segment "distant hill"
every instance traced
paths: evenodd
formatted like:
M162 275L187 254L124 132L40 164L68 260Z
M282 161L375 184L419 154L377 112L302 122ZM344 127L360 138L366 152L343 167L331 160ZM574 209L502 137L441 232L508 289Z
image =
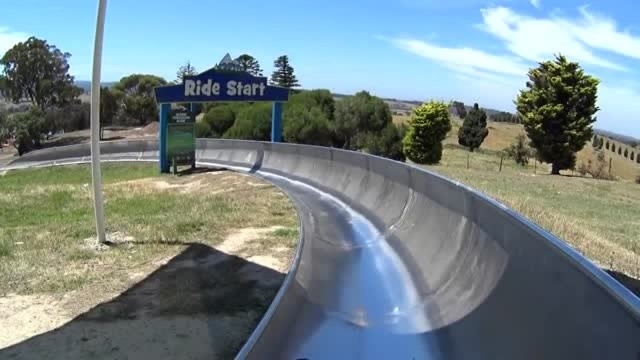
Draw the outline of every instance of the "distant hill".
M627 135L624 135L609 131L600 129L594 129L595 134L601 136L609 138L625 144L632 147L637 147L640 143L640 139L635 138Z

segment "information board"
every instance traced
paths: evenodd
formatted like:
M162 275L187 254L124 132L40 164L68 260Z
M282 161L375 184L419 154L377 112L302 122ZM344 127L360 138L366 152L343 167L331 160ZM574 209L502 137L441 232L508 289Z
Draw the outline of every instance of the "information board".
M167 154L169 165L195 165L195 118L193 114L190 110L182 108L172 109L169 114L167 140Z

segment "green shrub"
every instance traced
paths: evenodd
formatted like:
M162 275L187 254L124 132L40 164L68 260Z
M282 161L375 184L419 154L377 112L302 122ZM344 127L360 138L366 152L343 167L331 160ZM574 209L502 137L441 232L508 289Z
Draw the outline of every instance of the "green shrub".
M399 161L405 161L406 158L402 146L402 142L406 129L404 126L397 126L390 122L381 132L377 133L370 132L358 137L357 142L359 148L370 154L385 157Z
M250 106L244 107L237 113L234 124L225 133L223 137L230 139L240 139L266 141L270 140L271 124L271 103L255 103Z
M211 137L212 133L211 127L210 126L207 122L203 121L197 121L195 125L195 130L197 139L198 138L206 138Z
M515 141L509 147L505 149L505 154L509 157L513 159L517 164L524 166L528 164L531 156L532 158L532 149L528 146L527 141L526 135L522 134L518 134Z
M13 114L9 121L9 127L10 131L14 136L14 147L18 150L19 156L35 149L40 148L44 136L44 132L46 128L45 123L45 115L42 111L35 107L33 107L27 112Z
M232 107L228 105L222 105L218 106L212 107L207 111L203 117L202 121L207 123L209 125L212 137L221 137L234 125L236 115Z
M357 145L355 139L358 134L373 132L379 132L392 122L392 114L387 104L381 99L371 95L365 91L361 91L353 96L347 97L337 103L335 109L335 119L333 123L335 146L341 146L346 149L357 150Z
M284 115L283 136L287 142L305 144L327 146L331 146L331 131L329 121L319 107L304 108L306 107L297 104L288 108Z
M408 123L408 129L403 140L403 151L407 158L416 163L421 164L434 164L440 162L442 155L442 142L452 127L448 107L445 103L436 101L425 103L414 109L412 116Z
M485 111L479 108L478 104L475 103L472 110L468 112L464 118L463 123L458 132L458 144L467 148L471 152L480 147L485 138L488 136L487 121L487 116Z

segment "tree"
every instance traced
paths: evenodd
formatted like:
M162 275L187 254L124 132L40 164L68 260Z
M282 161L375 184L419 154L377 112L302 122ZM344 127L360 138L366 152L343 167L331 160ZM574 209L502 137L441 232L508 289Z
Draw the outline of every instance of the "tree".
M41 40L31 36L26 42L21 42L15 45L5 53L0 62L4 67L1 85L3 94L14 102L19 103L26 100L31 102L44 111L52 107L61 107L74 101L83 92L80 88L74 85L74 78L69 73L69 67L68 60L71 55L63 52L53 45L48 44L45 40Z
M598 149L601 150L603 149L604 143L604 139L601 137L600 136Z
M599 142L600 138L596 135L594 135L592 143L592 147L595 149L597 149L599 147L600 141Z
M300 104L296 104L286 109L284 116L283 135L286 141L292 143L327 146L331 146L331 133L329 121L326 116L318 106L308 108Z
M358 148L357 136L365 136L367 132L379 132L392 122L392 114L387 104L381 99L365 91L361 91L353 95L337 102L335 108L335 112L334 129L336 140L342 144L344 149L354 150Z
M506 155L513 159L518 164L522 166L526 166L529 162L529 160L533 155L532 149L528 146L526 134L518 134L515 140L505 151Z
M471 153L474 149L479 148L482 143L488 134L488 129L486 128L487 122L487 116L485 111L479 108L478 104L475 103L472 110L467 114L458 133L458 140L459 144L468 148Z
M606 149L609 150L610 148L610 144L608 140L606 142Z
M403 140L403 151L407 158L416 163L421 164L434 164L440 162L442 155L442 142L452 128L447 105L442 102L433 101L420 105L413 110L412 116L408 123L409 127Z
M134 74L122 78L113 88L117 97L121 99L121 103L123 114L131 120L130 123L135 123L140 125L144 125L150 122L158 119L159 114L154 94L154 87L168 84L165 79L154 75Z
M289 102L284 106L292 106L295 104L302 104L308 109L315 107L319 107L320 109L325 115L328 120L332 121L334 120L335 106L335 101L333 96L329 90L323 89L316 89L314 90L302 91L299 93L293 95L289 98Z
M238 57L234 61L239 67L243 71L248 73L254 76L262 76L262 70L257 59L252 56L247 54L243 54Z
M612 143L611 146L611 151L615 153L616 149L616 147L614 143Z
M626 158L628 158L628 149L625 148L623 156Z
M618 154L621 155L622 155L622 148L620 145L618 148Z
M633 151L630 153L630 160L634 161L633 160L635 159L635 155Z
M594 115L599 109L596 104L599 80L584 73L577 62L569 62L563 55L558 55L554 60L541 63L538 68L531 69L528 74L529 80L526 84L526 89L520 91L515 102L518 112L522 119L527 135L542 161L553 164L551 174L560 174L560 170L574 168L576 160L576 154L593 135L592 125L596 120Z
M289 88L299 87L300 86L296 77L294 73L294 68L290 65L288 55L283 55L274 60L274 67L275 69L272 74L270 80L272 84L282 87Z
M105 126L113 124L114 119L118 111L119 101L116 95L112 90L107 87L102 87L100 90L100 139L103 140L104 138L104 130Z
M191 61L187 61L187 63L179 68L179 69L176 74L177 78L174 82L177 83L183 83L184 78L187 76L194 76L198 74L198 73L196 69L190 62Z
M455 101L453 101L452 105L455 110L456 115L460 118L464 120L467 114L466 108L463 102Z

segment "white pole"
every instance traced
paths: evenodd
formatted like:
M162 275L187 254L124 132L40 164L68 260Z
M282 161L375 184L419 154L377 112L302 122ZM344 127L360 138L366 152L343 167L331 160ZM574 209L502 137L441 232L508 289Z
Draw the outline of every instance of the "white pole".
M104 24L107 0L98 0L98 7L96 29L94 46L93 61L91 96L91 113L90 117L91 127L91 163L95 217L98 242L105 244L106 240L104 218L104 213L100 161L100 85L102 52Z

